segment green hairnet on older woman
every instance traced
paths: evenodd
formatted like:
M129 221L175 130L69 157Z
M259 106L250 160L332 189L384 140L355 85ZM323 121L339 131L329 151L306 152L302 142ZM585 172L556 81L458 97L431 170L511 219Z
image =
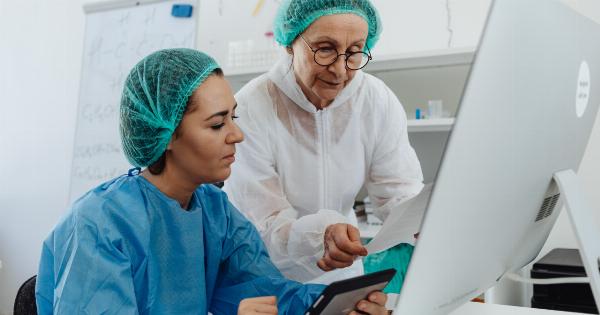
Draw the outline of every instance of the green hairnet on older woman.
M363 18L368 24L368 36L366 40L366 45L370 50L374 47L379 38L382 28L380 19L378 13L369 0L364 0L283 0L276 16L274 23L274 33L276 41L283 46L289 46L309 25L322 16L348 13L357 15Z
M375 215L383 220L403 202L418 194L424 185L419 161L408 139L406 114L396 95L379 79L362 71L374 57L372 53L382 33L382 22L374 5L368 0L282 0L273 23L275 39L287 53L267 72L245 85L236 95L240 127L244 132L246 140L238 146L238 159L224 187L230 198L257 226L274 262L287 277L304 282L328 283L389 266L386 258L410 257L412 245L399 246L391 250L400 252L361 259L369 253L362 243L353 208L355 199L362 187L366 187ZM402 277L410 259L395 262L398 277ZM400 286L396 285L392 292L399 292Z

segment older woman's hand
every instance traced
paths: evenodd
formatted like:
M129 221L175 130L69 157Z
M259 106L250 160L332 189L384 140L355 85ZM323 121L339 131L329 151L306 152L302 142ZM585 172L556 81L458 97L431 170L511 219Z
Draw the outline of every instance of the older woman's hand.
M275 296L263 296L265 297L260 297L243 299L240 303L238 310L238 315L248 315L267 314L278 315L277 301Z
M329 225L326 229L324 235L324 256L317 262L317 266L324 271L329 271L338 268L342 268L351 266L357 256L366 256L368 253L366 249L362 244L360 240L360 233L357 228L349 224L339 224Z
M388 311L385 306L387 300L387 296L384 292L376 291L369 294L366 300L359 301L356 305L356 310L348 314L355 315L362 314L358 312L359 311L364 314L379 315L387 315Z

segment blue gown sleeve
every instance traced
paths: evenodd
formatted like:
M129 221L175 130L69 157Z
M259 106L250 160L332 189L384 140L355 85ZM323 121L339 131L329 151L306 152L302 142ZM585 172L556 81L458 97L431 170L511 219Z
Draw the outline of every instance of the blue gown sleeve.
M271 261L264 244L257 230L225 197L225 201L229 215L223 248L220 277L212 299L210 310L214 315L227 314L236 314L238 306L241 300L246 298L264 296L277 296L279 314L304 314L305 311L320 294L326 286L314 284L304 284L286 279Z
M39 314L138 314L135 296L131 265L123 243L117 238L113 238L115 231L110 229L110 223L105 226L100 226L88 219L72 214L55 229L48 239L44 242L36 287L36 297Z

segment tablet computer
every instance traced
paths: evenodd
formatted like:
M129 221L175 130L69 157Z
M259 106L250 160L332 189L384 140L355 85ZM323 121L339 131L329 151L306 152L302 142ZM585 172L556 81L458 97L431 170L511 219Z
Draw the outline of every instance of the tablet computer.
M368 294L374 291L382 291L396 273L396 269L387 269L385 270L348 279L334 282L327 286L321 294L315 301L311 307L305 312L305 315L314 315L347 314L354 310L356 305L359 301L367 298Z

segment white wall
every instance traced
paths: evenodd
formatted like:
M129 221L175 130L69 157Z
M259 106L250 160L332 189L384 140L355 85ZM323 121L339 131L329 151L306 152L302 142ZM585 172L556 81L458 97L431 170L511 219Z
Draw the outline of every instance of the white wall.
M84 15L79 3L72 0L35 0L21 1L0 0L0 260L4 261L0 272L0 314L11 314L15 295L20 284L36 272L42 241L66 207L76 108L84 22Z

